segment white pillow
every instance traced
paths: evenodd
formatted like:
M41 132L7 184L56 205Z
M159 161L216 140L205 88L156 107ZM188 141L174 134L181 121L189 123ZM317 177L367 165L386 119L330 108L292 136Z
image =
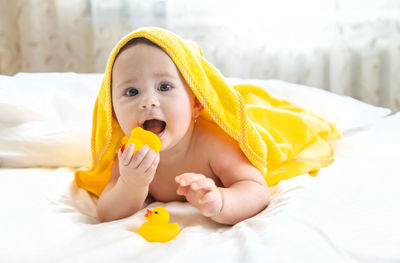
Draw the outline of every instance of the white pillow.
M78 167L90 165L90 143L93 107L96 99L103 74L49 73L20 73L14 76L0 76L0 167ZM228 79L230 83L245 82L251 82L265 87L272 95L286 99L308 109L337 124L343 132L369 125L389 114L391 110L375 107L348 97L341 96L322 90L275 80L248 80Z
M90 143L93 107L100 85L102 74L50 73L20 73L12 77L0 76L0 135L0 167L33 167L37 166L54 167L64 166L73 167L90 166Z

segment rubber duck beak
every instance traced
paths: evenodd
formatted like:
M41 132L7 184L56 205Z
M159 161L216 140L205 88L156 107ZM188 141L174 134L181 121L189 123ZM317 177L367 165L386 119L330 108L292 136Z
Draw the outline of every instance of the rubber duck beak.
M151 217L152 213L152 211L148 209L147 210L147 211L144 217L147 219Z

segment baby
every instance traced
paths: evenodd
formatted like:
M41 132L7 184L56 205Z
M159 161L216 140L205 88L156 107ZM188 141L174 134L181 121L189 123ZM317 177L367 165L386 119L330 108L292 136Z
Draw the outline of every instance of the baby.
M165 202L186 200L204 215L219 223L232 225L257 214L268 206L269 198L267 185L263 176L250 162L242 152L237 142L224 132L216 124L199 117L203 107L191 90L171 58L158 46L145 38L135 38L127 43L118 54L112 70L111 90L113 114L123 132L128 136L133 128L139 126L156 134L161 140L161 152L157 153L146 145L133 155L134 145L129 143L123 153L119 150L112 167L110 180L98 200L98 215L101 221L115 220L131 215L141 209L146 198L149 194L156 200Z

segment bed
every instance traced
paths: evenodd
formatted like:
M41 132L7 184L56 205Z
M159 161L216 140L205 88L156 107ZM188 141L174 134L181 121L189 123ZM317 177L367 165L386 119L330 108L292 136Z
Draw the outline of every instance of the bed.
M92 109L101 80L102 74L48 73L20 73L13 76L0 76L0 262L400 262L400 174L399 170L400 152L400 113L392 113L389 109L372 106L348 97L341 96L322 90L275 80L245 80L264 86L272 95L284 98L313 111L328 120L337 124L343 133L343 138L332 143L335 150L335 160L333 164L321 170L317 177L302 175L280 183L270 189L272 199L269 206L256 216L231 227L220 225L200 215L198 211L186 203L176 202L167 203L149 202L136 214L114 222L99 223L96 216L96 199L75 185L73 172L75 168L90 165L90 141ZM160 205L166 207L171 215L171 222L177 222L181 228L180 234L168 243L148 243L135 232L144 221L145 210ZM228 79L233 84L244 80Z

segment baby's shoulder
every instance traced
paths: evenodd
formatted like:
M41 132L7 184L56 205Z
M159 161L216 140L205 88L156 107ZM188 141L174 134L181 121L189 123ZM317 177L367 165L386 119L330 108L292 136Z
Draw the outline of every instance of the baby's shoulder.
M196 130L196 144L205 151L210 153L214 156L224 155L228 154L232 154L236 152L241 152L241 151L236 140L235 140L227 134L216 124L205 120L202 120L195 124L197 125Z
M230 185L238 181L245 179L249 179L263 182L263 178L259 171L254 167L244 154L240 148L238 142L231 137L215 124L206 124L202 123L199 139L199 145L202 147L201 152L206 153L210 167L216 176L222 181L225 186ZM200 142L203 138L203 143Z

